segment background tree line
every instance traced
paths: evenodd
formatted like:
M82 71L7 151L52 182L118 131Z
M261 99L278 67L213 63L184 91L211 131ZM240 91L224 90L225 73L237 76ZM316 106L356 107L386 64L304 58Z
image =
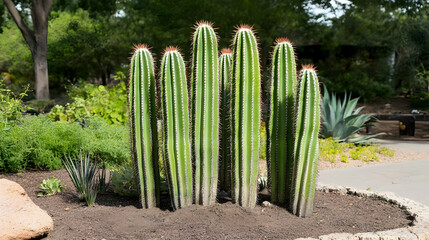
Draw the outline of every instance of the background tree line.
M368 99L378 96L387 96L404 91L428 91L429 67L429 24L428 13L429 5L428 1L408 0L341 1L337 0L294 0L290 1L270 0L265 1L257 0L202 0L198 1L190 0L109 0L105 1L93 0L54 0L48 16L47 58L49 69L50 98L55 98L62 93L68 84L80 81L98 82L105 85L111 82L113 75L126 75L130 53L133 44L146 43L150 45L155 55L160 59L164 46L175 45L182 49L185 59L190 59L190 38L195 22L202 19L214 22L220 40L219 47L230 47L234 26L244 23L253 24L259 38L263 71L265 71L263 89L268 87L270 56L274 40L278 37L289 37L296 45L299 63L314 63L317 67L322 81L332 90L339 92L348 91ZM0 1L0 71L12 89L18 90L27 84L34 85L35 79L33 60L29 46L9 13L4 1ZM23 20L30 28L34 27L31 16L32 3L37 0L12 0ZM34 93L27 98L35 98Z

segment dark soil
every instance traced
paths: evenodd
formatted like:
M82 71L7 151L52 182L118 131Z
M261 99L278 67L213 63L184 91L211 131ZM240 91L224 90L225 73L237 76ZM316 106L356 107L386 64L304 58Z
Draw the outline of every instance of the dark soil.
M385 230L409 226L411 217L398 207L383 201L333 193L316 192L314 215L307 218L300 218L290 214L283 208L272 205L268 207L263 207L259 205L253 209L244 209L226 199L221 203L208 207L194 205L190 207L173 212L166 210L155 209L145 210L138 208L138 200L120 197L110 192L98 195L95 207L86 207L84 203L79 202L74 188L65 170L24 172L20 174L0 174L0 178L6 178L17 182L25 189L34 202L52 216L55 226L53 231L49 234L48 239L146 239L154 238L177 239L290 239L301 237L313 237L336 232L346 232L353 233ZM68 187L59 194L48 197L36 197L39 186L43 179L50 179L53 175ZM260 198L267 198L265 194Z

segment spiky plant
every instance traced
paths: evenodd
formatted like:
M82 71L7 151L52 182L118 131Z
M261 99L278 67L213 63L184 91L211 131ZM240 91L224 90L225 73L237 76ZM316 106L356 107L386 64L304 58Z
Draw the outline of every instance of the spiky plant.
M270 113L269 138L269 157L268 161L270 170L271 196L272 202L289 205L291 193L290 194L294 156L294 143L295 135L294 131L295 119L294 113L296 92L297 84L296 67L294 49L291 42L285 38L281 38L276 40L275 46L272 59L272 73L271 90Z
M221 128L220 155L219 186L221 190L229 191L231 186L231 130L229 120L230 122L230 110L231 78L232 56L232 49L222 49L221 54L219 60L219 70L220 94L221 98L220 113Z
M318 134L320 126L320 94L318 78L315 69L310 65L305 65L300 72L299 79L299 87L297 99L296 125L295 160L293 167L292 186L291 190L293 197L291 204L291 209L292 213L300 217L304 217L312 215L317 172L318 152L319 145L318 142Z
M157 121L156 116L154 65L151 53L146 45L136 45L131 61L130 68L129 97L131 141L131 154L134 165L135 174L139 188L139 195L142 208L151 208L159 205L159 193L160 179L158 163L158 138L156 125Z
M210 205L216 202L218 179L219 143L219 90L218 67L218 49L216 33L209 22L202 21L197 23L195 32L193 38L193 58L191 85L192 97L192 148L195 168L194 175L194 185L195 203L205 205Z
M193 189L192 174L191 149L190 132L190 123L188 105L188 96L185 66L183 59L177 48L173 47L167 47L164 52L161 68L161 97L163 128L163 158L165 162L166 172L169 188L171 201L173 209L181 208L192 204Z
M232 190L233 201L244 207L255 207L257 198L257 182L260 138L259 134L260 122L260 68L258 48L258 44L251 26L243 25L237 29L233 42L233 61L234 63L232 77L231 112L232 154L232 169L233 173Z

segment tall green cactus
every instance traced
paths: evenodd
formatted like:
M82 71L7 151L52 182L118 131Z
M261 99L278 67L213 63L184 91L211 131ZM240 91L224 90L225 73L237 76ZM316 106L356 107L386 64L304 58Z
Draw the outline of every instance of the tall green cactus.
M230 109L231 79L232 53L232 49L221 49L221 55L219 59L219 80L221 87L220 86L221 106L220 117L221 125L220 123L221 128L220 159L219 186L221 190L229 191L231 186L231 142L231 130L229 120L230 122Z
M316 72L312 66L306 64L300 72L300 78L297 102L296 136L295 149L295 162L293 168L292 186L293 200L291 204L292 213L298 216L304 217L312 215L314 197L316 181L319 143L318 142L318 134L320 126L320 97L319 84Z
M291 201L290 194L294 156L294 144L295 136L294 132L295 118L294 114L297 83L296 68L294 49L290 41L284 38L276 39L276 44L273 54L271 90L270 113L269 138L269 159L271 191L271 198L273 202L289 205Z
M238 28L233 41L233 57L234 63L232 76L233 76L231 100L232 155L233 159L232 164L233 177L232 186L232 191L233 201L244 207L255 207L257 199L257 181L260 139L259 133L260 125L260 82L260 67L257 41L251 27L245 25Z
M219 143L219 90L218 67L218 48L216 34L210 23L203 21L197 24L193 39L193 60L191 86L192 96L192 146L195 170L194 181L195 203L205 205L210 205L216 202L218 179Z
M163 125L163 141L164 145L162 149L165 162L167 179L169 184L170 196L173 209L181 208L192 204L193 190L190 133L190 124L188 105L188 96L185 66L182 56L174 46L166 48L162 59L161 74L161 97Z
M143 208L150 208L159 205L159 192L160 180L158 164L158 151L157 122L156 115L154 67L152 56L146 45L136 45L134 53L131 59L129 90L130 124L131 133L132 153L131 155L135 166L135 174L139 185L140 201Z

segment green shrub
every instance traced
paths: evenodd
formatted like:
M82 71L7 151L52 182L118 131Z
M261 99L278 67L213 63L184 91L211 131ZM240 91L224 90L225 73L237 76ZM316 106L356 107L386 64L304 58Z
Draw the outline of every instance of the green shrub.
M68 104L64 107L59 105L54 106L50 113L47 114L48 117L57 121L66 121L70 122L79 121L83 119L89 118L92 116L98 116L104 119L111 124L121 123L122 124L127 123L127 92L125 82L122 82L114 86L108 87L86 83L79 87L75 86L69 89L69 95L73 102Z
M43 116L28 116L23 119L22 123L14 125L8 130L0 130L0 171L13 172L29 168L48 169L52 170L61 168L63 155L70 155L77 154L80 149L91 154L99 157L99 159L106 162L107 166L120 165L129 161L130 157L129 146L129 135L127 127L120 125L111 125L98 118L90 119L80 124L76 123L55 122Z
M129 165L128 165L117 170L112 173L112 180L111 185L114 192L115 193L121 196L136 197L138 196L138 187L134 177L133 168Z
M22 104L22 99L27 96L28 90L28 86L24 91L18 95L16 95L10 90L6 88L3 82L3 78L0 78L0 129L9 129L13 123L18 122L22 119L22 112L26 111L28 108Z
M24 102L24 105L28 107L29 108L41 113L45 113L49 111L54 105L51 100L39 100L36 99L32 100Z

